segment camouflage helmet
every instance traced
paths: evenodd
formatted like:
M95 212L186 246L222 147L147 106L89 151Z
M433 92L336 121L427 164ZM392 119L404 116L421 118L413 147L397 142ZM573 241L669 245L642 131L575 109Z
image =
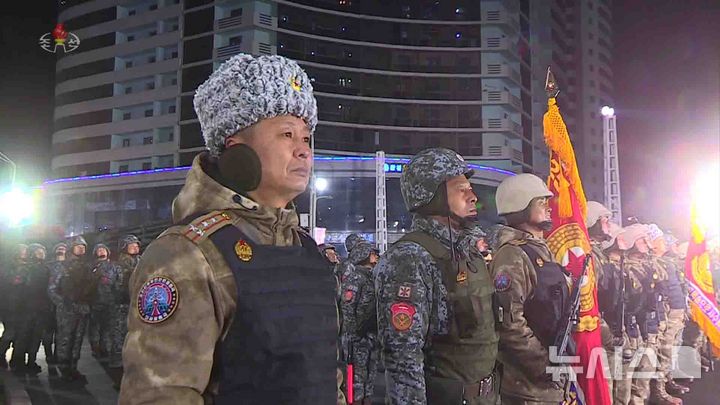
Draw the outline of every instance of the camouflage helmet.
M136 243L140 246L140 240L134 235L130 234L123 237L118 241L118 251L121 252L125 252L127 248L130 244Z
M28 256L32 257L36 254L34 253L39 250L46 251L46 249L42 244L36 243L32 243L27 246L28 251Z
M66 243L62 242L58 243L53 247L53 252L56 253L61 247L65 249L67 252L68 246Z
M587 212L585 222L588 229L594 226L600 218L605 217L612 217L612 212L606 208L603 204L595 201L587 201Z
M76 235L78 236L74 236L71 240L70 247L71 248L75 246L82 245L86 247L87 247L87 243L83 236L80 235Z
M375 250L371 244L364 241L360 241L349 254L348 260L354 265L357 265L368 259Z
M111 252L108 246L102 243L99 243L95 245L93 249L93 256L97 256L97 253L99 249L103 248L106 250L108 257L110 256Z
M352 251L358 243L362 242L366 242L365 239L359 234L355 233L348 236L345 241L345 247L348 253Z
M534 198L548 198L554 196L548 188L544 181L535 175L528 173L523 173L516 175L507 177L501 182L496 191L496 203L498 215L502 216L522 211L526 209Z
M441 148L432 148L423 150L414 156L404 168L400 180L401 191L407 210L413 212L430 203L437 191L439 186L451 178L463 175L469 179L475 173L459 154L449 149Z
M652 243L654 243L658 238L662 238L664 236L664 232L656 225L658 224L649 224L648 227L648 241Z
M634 247L637 241L644 238L648 240L649 229L647 225L636 223L622 229L622 231L618 234L616 239L618 244L618 247L622 250L628 250Z

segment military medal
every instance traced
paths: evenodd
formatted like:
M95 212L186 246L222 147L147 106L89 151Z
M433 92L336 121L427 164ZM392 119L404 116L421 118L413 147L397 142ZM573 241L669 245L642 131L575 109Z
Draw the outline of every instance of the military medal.
M467 279L467 272L463 270L462 270L458 272L456 279L457 282L460 283L465 282Z
M244 240L239 240L235 245L234 249L237 256L241 261L246 262L250 261L252 259L253 253L252 247Z
M536 262L539 267L543 267L544 266L544 262L539 256L536 260Z

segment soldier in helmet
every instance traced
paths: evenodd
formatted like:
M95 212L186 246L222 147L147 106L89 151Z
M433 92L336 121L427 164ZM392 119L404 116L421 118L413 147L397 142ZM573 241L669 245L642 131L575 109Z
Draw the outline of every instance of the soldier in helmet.
M15 309L25 317L18 331L18 338L14 348L11 363L16 365L16 369L22 369L34 374L41 372L41 367L37 364L36 359L50 307L47 291L49 272L45 262L46 256L46 248L40 244L33 243L28 246L28 268L26 282L22 292L23 298ZM27 364L25 364L25 357L27 353Z
M28 246L24 244L20 244L16 246L15 255L9 265L5 270L3 283L5 286L3 293L3 300L6 307L6 313L3 320L4 328L3 334L0 340L0 367L7 368L6 356L5 355L11 344L16 348L18 345L18 333L23 323L24 315L21 311L15 310L24 300L23 291L27 281L28 267Z
M196 155L183 187L173 203L173 225L147 247L130 280L131 309L128 318L129 330L123 352L123 375L119 403L123 405L152 403L329 404L338 401L337 312L336 283L312 238L300 229L298 216L292 201L307 189L313 161L310 141L317 122L317 108L310 80L297 63L281 56L253 56L241 53L223 62L195 92L194 105L208 150Z
M348 252L348 257L341 261L336 268L337 276L341 283L344 281L344 280L352 271L353 266L349 259L350 253L358 244L364 242L368 242L360 235L356 233L348 236L346 239L344 244L347 252Z
M56 349L56 355L59 368L63 378L67 381L84 380L84 375L78 371L77 366L85 333L86 333L91 304L94 298L96 287L91 265L86 258L87 241L81 236L74 236L71 241L69 254L59 270L50 281L48 287L48 295L56 307L57 328Z
M378 317L378 330L386 373L388 404L443 404L448 403L495 404L499 385L496 367L497 343L492 306L493 286L483 258L469 252L468 245L460 243L466 236L464 229L477 217L476 196L468 179L475 173L460 155L449 149L435 148L424 150L413 157L401 174L400 187L406 207L413 215L412 231L397 242L381 257L376 268L375 283Z
M636 353L632 363L637 365L634 370L631 389L630 404L642 404L650 395L650 379L639 373L655 372L652 357L657 350L658 335L660 331L660 315L658 311L658 299L660 292L658 281L665 279L659 268L649 262L650 245L648 241L650 230L647 225L636 223L625 228L617 238L620 245L627 249L623 264L623 268L632 282L628 284L631 288L628 294L626 325L631 349ZM665 403L675 403L674 399L665 393L656 392Z
M42 343L47 364L52 365L56 364L56 357L54 351L56 336L56 309L54 303L48 297L48 311L46 315ZM65 260L68 246L65 242L59 242L53 248L53 259L47 263L49 273L48 282L53 279L58 272L62 269L62 264Z
M624 324L624 285L625 281L620 264L621 260L610 260L602 245L607 242L611 247L620 228L610 222L612 214L604 205L595 201L588 201L587 206L586 225L591 243L593 264L597 278L598 304L601 315L601 321L602 343L607 355L610 373L606 373L610 395L614 397L614 379L622 369L622 364L616 364L615 350L619 350L620 356L625 345ZM614 227L617 231L613 232Z
M354 373L353 384L354 404L370 405L374 389L374 383L379 357L379 346L377 340L377 316L373 277L373 269L377 263L378 257L372 246L366 242L360 242L354 248L348 259L354 267L341 286L342 293L341 304L343 324L341 332L348 351L348 362L353 365Z
M108 366L110 368L122 368L122 350L125 338L127 334L127 319L129 312L130 297L129 282L132 275L139 262L140 252L140 240L134 235L127 235L118 240L118 248L119 256L113 270L114 279L112 283L113 295L113 306L110 319L110 349L109 347L110 360Z
M97 287L94 300L91 306L91 310L88 336L93 356L101 361L107 361L111 343L111 312L115 311L114 292L114 283L116 279L116 273L115 266L109 261L111 251L105 244L99 243L93 249L93 255L95 259L95 263L92 272L95 278Z
M656 282L660 292L657 305L657 311L662 314L657 345L658 371L659 378L651 380L651 401L655 403L681 403L682 401L674 396L687 393L689 388L674 383L670 375L672 367L672 352L679 335L683 329L686 309L686 296L683 292L675 260L666 256L669 250L665 233L655 224L651 224L649 241L651 245L649 263L665 276Z
M497 213L504 218L508 226L500 226L497 232L495 252L491 268L494 279L500 341L500 358L504 366L504 371L501 396L503 404L546 403L560 403L564 396L563 385L558 381L554 381L545 368L551 366L549 352L561 327L569 299L568 278L563 268L556 263L543 237L543 232L549 230L552 226L548 201L553 195L541 179L531 174L521 174L505 178L498 187L496 194Z

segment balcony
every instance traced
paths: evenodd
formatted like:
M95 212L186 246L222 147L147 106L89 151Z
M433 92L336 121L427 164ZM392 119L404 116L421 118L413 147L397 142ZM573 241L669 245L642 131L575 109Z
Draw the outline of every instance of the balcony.
M230 57L241 52L246 53L250 53L254 55L272 55L277 53L277 47L273 45L265 43L259 43L255 42L249 48L246 44L233 45L229 45L222 47L216 49L214 58L219 59L229 58Z
M509 119L495 118L491 119L484 119L482 129L491 132L506 132L510 133L514 135L519 139L523 138L522 126Z
M215 29L219 31L222 30L239 27L244 27L252 25L269 28L277 28L277 18L265 13L256 12L252 16L252 22L244 15L232 17L221 18L215 22Z
M508 13L507 11L502 10L488 10L483 13L482 18L483 23L502 24L506 24L516 33L519 29L519 22L513 18L513 14Z
M216 21L216 29L220 30L237 26L242 24L243 16L239 16L235 17L227 17Z
M487 64L483 66L483 74L489 76L508 77L518 84L522 83L521 82L521 77L519 72L504 64Z
M482 156L494 159L505 159L523 162L523 156L522 152L511 147L507 146L487 146Z
M504 91L483 91L482 100L483 104L509 104L516 108L518 111L522 111L522 105L520 99L508 92Z

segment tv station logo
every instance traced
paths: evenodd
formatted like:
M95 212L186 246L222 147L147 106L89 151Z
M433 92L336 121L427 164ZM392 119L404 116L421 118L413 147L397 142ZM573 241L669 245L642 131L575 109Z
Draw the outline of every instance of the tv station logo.
M40 37L39 42L42 49L51 53L56 53L60 47L65 54L73 51L79 47L80 41L79 37L73 33L65 31L64 24L58 23L55 27L52 32L46 33Z

